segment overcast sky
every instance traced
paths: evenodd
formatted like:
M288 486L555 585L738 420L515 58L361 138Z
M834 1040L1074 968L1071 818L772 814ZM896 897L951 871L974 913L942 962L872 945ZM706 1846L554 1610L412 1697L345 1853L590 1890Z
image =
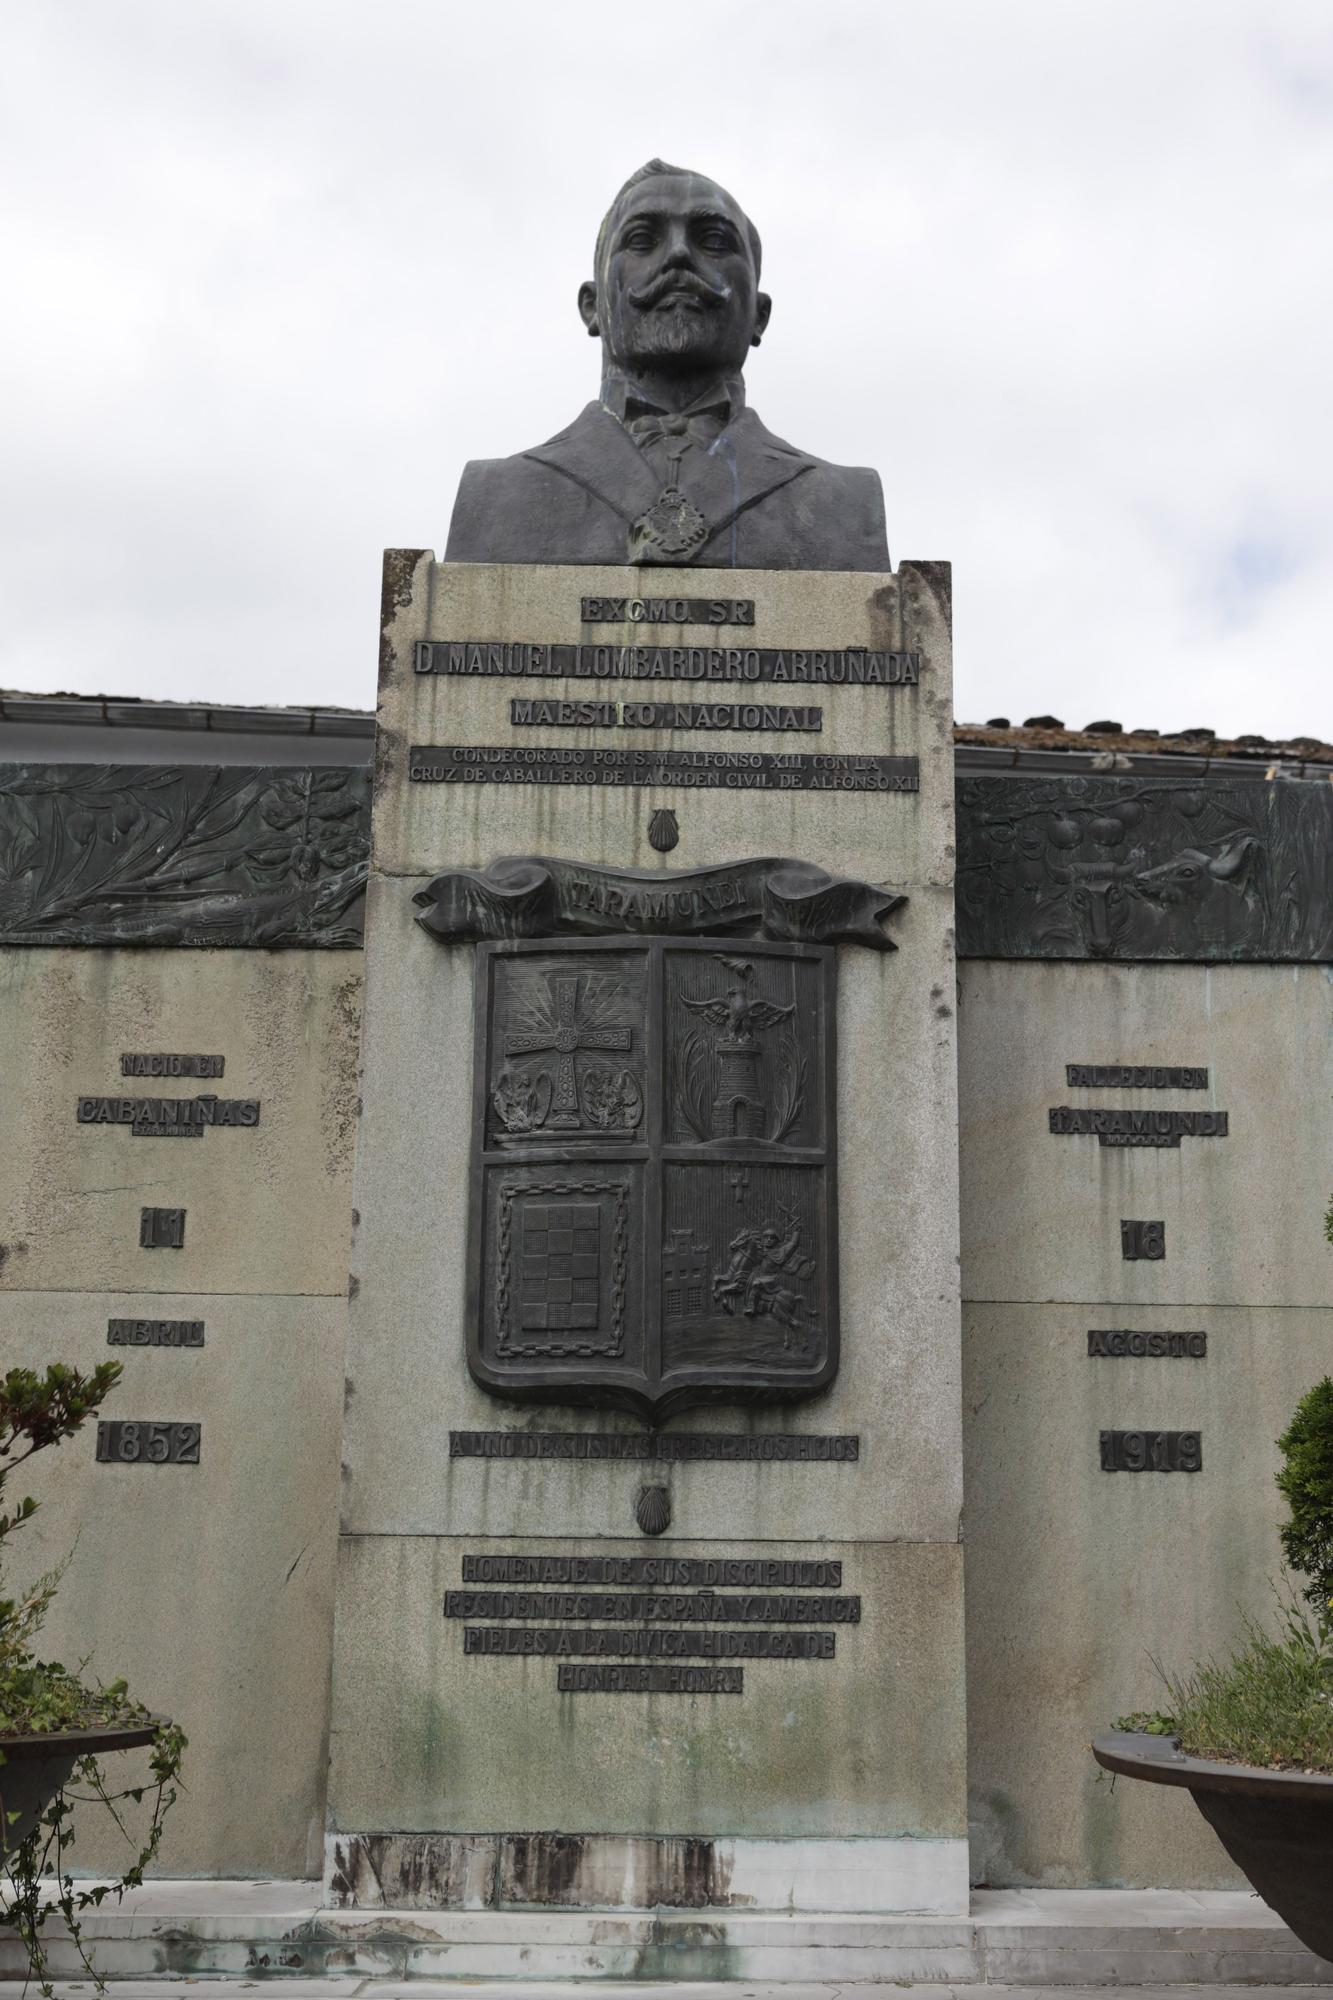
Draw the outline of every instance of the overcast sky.
M0 76L4 365L0 681L6 687L238 701L373 704L380 549L443 544L462 461L526 448L562 428L596 389L597 355L574 310L599 218L622 178L655 152L726 183L761 227L773 325L747 373L750 398L772 429L818 454L882 471L893 557L949 557L955 565L957 715L1027 717L1333 736L1333 5L1324 0L679 0L665 6L547 0L8 0Z

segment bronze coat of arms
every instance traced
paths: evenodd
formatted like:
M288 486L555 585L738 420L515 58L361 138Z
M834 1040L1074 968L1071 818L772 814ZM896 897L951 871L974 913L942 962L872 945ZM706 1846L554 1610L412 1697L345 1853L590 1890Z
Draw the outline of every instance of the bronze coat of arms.
M692 1404L791 1400L824 1389L836 1374L838 1350L834 1177L834 953L827 945L623 936L486 943L478 947L468 1363L476 1380L498 1396L627 1407L651 1419Z

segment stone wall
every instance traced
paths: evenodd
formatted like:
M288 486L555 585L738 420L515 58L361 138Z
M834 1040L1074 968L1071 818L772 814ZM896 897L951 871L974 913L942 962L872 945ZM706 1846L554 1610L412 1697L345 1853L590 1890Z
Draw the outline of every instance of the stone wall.
M347 1467L335 1654L330 1867L332 1891L359 1900L371 1851L419 1874L447 1836L581 1835L589 1900L599 1898L640 1835L656 1858L616 1893L662 1881L663 1856L746 1847L741 1872L713 1869L719 1902L754 1898L744 1873L761 1858L766 1908L836 1896L849 1840L874 1843L872 1907L957 1909L965 1895L952 893L952 769L947 568L905 565L892 577L700 573L693 588L753 603L753 626L725 644L909 660L921 683L826 683L796 691L822 704L822 732L793 741L827 785L793 790L747 782L784 736L659 736L630 720L575 727L514 717L517 697L589 693L636 712L640 695L733 699L739 690L649 680L562 687L543 649L538 674L486 670L489 654L533 646L635 653L643 632L582 626L586 601L625 603L635 573L439 564L405 553L389 602L382 675L349 1352ZM781 869L780 855L908 893L874 943L837 952L835 1063L828 1016L803 1044L814 1114L792 1156L810 1159L836 1107L838 1192L833 1222L806 1231L812 1269L838 1276L844 1336L836 1381L812 1402L793 1400L782 1375L805 1338L762 1313L726 1320L716 1292L734 1233L774 1212L769 1177L793 1171L761 1130L733 1157L684 1140L671 1173L714 1176L691 1225L704 1271L693 1315L703 1356L733 1357L731 1394L701 1395L669 1428L704 1444L859 1439L854 1458L759 1451L734 1463L706 1450L649 1474L634 1458L451 1458L453 1434L558 1431L576 1443L643 1438L608 1359L600 1408L504 1401L467 1372L463 1354L503 1289L543 1261L497 1246L469 1277L469 1126L493 1118L490 1058L474 1073L474 1024L494 1018L469 935L512 940L518 924L483 877L497 855L562 856L580 881L631 868L643 896L660 896L721 863ZM713 1616L687 1593L648 1612L564 1609L560 1596L451 1612L471 1565L514 1559L831 1567L834 1608L818 1614L754 1591L730 1622L827 1624L852 1607L820 1655L750 1654L725 1688L565 1686L584 1666L584 1620L660 1621L655 1636L691 1642ZM594 1125L569 1112L570 1140L542 1130L485 1170L521 1201L529 1177L560 1199L596 1151ZM667 753L684 761L647 783L483 783L487 759L645 759ZM705 1003L785 933L739 930L730 913L692 928ZM658 1046L682 1048L678 1002L641 1016L609 973L621 1041L654 1092ZM644 1298L664 1295L665 1236L649 1197L626 1231ZM524 1627L487 1628L487 1617L569 1621L537 1637L573 1648L574 1667L518 1650ZM602 1171L652 1175L655 1110ZM635 1512L646 1475L666 1486L670 1531L654 1541ZM920 778L899 795L843 782L881 757ZM537 1027L561 960L539 956L525 1014L501 1026ZM649 636L699 660L722 640L688 628ZM467 637L457 672L433 672L419 649ZM635 925L612 917L597 944L628 953ZM459 928L433 937L422 917L445 899ZM659 853L650 829L670 809L679 845ZM498 1650L480 1658L466 1644L463 1616ZM671 1083L660 1119L671 1133L682 1100ZM458 888L431 897L430 880L447 864ZM793 701L792 689L760 685L744 697ZM664 1360L661 1379L674 1396L684 1370ZM632 1342L651 1312L631 1302ZM439 1895L469 1894L462 1868ZM576 984L602 977L575 957ZM615 1310L597 1301L599 1339ZM683 1875L666 1900L695 1893Z
M974 1878L994 1884L1221 1886L1237 1878L1189 1802L1159 1789L1097 1781L1087 1742L1118 1714L1160 1701L1152 1656L1179 1665L1230 1642L1278 1572L1275 1441L1300 1393L1333 1365L1324 1207L1330 1188L1329 786L1210 779L1172 786L1059 773L1036 779L963 778L959 817L959 1010L968 1749ZM0 789L0 857L7 869L0 958L0 1315L5 1362L125 1360L109 1418L201 1426L199 1466L99 1459L92 1430L32 1467L43 1510L21 1543L21 1578L68 1557L47 1651L130 1685L188 1731L187 1784L162 1857L167 1874L315 1875L323 1842L360 992L359 899L368 828L363 774L72 769L11 766ZM369 1736L344 1764L346 1823L386 1835L430 1818L442 1745L465 1792L480 1795L490 1740L524 1724L501 1695L475 1743L455 1737L452 1705L426 1696L487 1667L441 1656L442 1530L485 1539L539 1531L552 1510L567 1534L605 1536L627 1513L641 1474L634 1465L481 1466L448 1460L448 1424L502 1424L451 1353L452 1411L429 1290L386 1308L389 1263L364 1256L349 1512L345 1701ZM892 1478L838 1486L837 1520L868 1607L892 1602L898 1624L863 1628L869 1657L911 1658L927 1682L899 1681L906 1712L933 1717L929 1663L952 1643L919 1551L954 1532L957 1471L926 1408L948 1359L920 1314L878 1316L850 1271L841 1379L818 1427L905 1438ZM429 788L412 788L385 813L381 992L408 950L426 952L430 977L393 995L406 1107L424 1090L441 1118L466 1119L472 953L441 949L414 926L408 896L442 855ZM888 1223L906 1245L921 1237L900 1140L910 1108L851 1084L842 1098L843 1198L858 1230L888 1187ZM799 1830L879 1826L874 1733L811 1676L809 1720L828 1743ZM740 1466L674 1485L673 1553L705 1549L719 1507L728 1537L765 1541L768 1482ZM146 1137L120 1118L122 1097L258 1099L257 1125L214 1123L195 1138ZM503 1816L642 1829L595 1762ZM844 1003L843 1048L853 1047L880 981L896 981L947 893L934 863L910 857L925 879L894 931L905 952L866 971L863 998ZM1103 1472L1102 1432L1197 1433L1200 1471ZM785 1484L783 1534L790 1548L830 1556L829 1469ZM121 1057L140 1051L223 1055L221 1078L121 1076ZM428 1227L432 1201L460 1210L461 1189L404 1183L387 1247ZM921 1830L952 1832L951 1805L931 1824L923 1801L953 1791L954 1763L934 1752L930 1779L898 1761ZM456 852L481 861L523 841L492 836L475 790L460 800ZM661 1822L723 1832L725 1818L668 1770ZM420 1636L389 1705L372 1696L384 1630ZM185 1209L181 1249L140 1247L143 1208ZM1121 1222L1161 1221L1165 1256L1124 1259ZM745 1772L747 1825L779 1831L776 1802ZM932 1021L907 1021L901 996L885 1008L932 1063ZM812 802L790 801L790 837L755 846L802 848ZM83 1868L114 1866L120 1843L83 1836ZM402 1453L394 1428L409 1408L431 1433ZM523 842L540 847L547 805L538 800ZM1183 1137L1158 1128L1161 1113L1195 1114ZM436 1262L451 1273L460 1245L441 1238ZM865 853L853 838L836 859L855 872ZM368 1864L355 1834L343 1857L352 1872ZM1175 1075L1108 1078L1109 1064ZM392 1528L396 1569L373 1545ZM951 1118L950 1076L932 1086Z
M307 922L303 948L207 950L127 947L130 904L180 935L200 914L179 895L190 812L229 800L249 820L212 834L232 843L229 920L255 941L256 895L297 910L334 867L297 856L285 788L302 792L308 773L147 774L49 768L7 775L0 826L8 857L37 830L47 884L21 865L6 912L32 935L34 915L79 928L83 948L19 942L0 952L0 1094L6 1139L0 1157L0 1346L6 1366L123 1361L105 1416L126 1426L100 1447L94 1424L17 1475L42 1508L14 1545L9 1584L67 1563L41 1650L106 1682L124 1676L139 1699L180 1722L189 1739L183 1789L160 1856L167 1875L303 1876L318 1871L323 1828L360 972L360 953L309 947L355 939L340 894L336 938ZM131 1853L103 1815L87 1814L74 1859L83 1872L122 1866ZM122 1057L221 1056L223 1074L171 1074L123 1073ZM140 1246L148 1209L185 1212L181 1248ZM362 774L336 772L323 797L365 816ZM129 854L119 912L90 893ZM267 882L235 885L248 841ZM146 1768L142 1754L108 1762L126 1781Z
M1100 1780L1086 1746L1121 1714L1166 1704L1154 1659L1176 1670L1228 1648L1247 1614L1272 1622L1279 1565L1276 1440L1300 1395L1333 1366L1330 1258L1321 1221L1333 1184L1329 1118L1331 985L1328 948L1329 786L1264 783L1146 787L1124 779L1059 778L965 783L960 831L960 1079L969 1746L973 1879L990 1884L1224 1886L1239 1880L1186 1794ZM1133 1451L1179 1463L1180 1447L1152 1442L1164 1431L1198 1435L1199 1471L1102 1471L1103 1432L1147 1432ZM1125 1222L1160 1222L1164 1256L1124 1257Z

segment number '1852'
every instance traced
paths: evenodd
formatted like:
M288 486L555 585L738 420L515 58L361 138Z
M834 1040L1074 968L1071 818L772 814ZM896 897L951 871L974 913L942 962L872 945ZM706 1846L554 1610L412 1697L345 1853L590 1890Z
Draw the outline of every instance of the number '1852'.
M99 1421L97 1428L96 1458L101 1463L158 1465L167 1464L196 1465L200 1463L201 1424L192 1422L166 1422L122 1419Z

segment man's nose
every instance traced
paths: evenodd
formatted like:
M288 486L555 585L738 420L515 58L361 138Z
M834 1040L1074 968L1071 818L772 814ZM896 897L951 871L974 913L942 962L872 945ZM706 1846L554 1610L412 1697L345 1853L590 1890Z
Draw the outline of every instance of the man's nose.
M693 269L695 262L694 248L689 235L688 226L683 220L669 225L664 242L661 263L661 269L685 267Z

